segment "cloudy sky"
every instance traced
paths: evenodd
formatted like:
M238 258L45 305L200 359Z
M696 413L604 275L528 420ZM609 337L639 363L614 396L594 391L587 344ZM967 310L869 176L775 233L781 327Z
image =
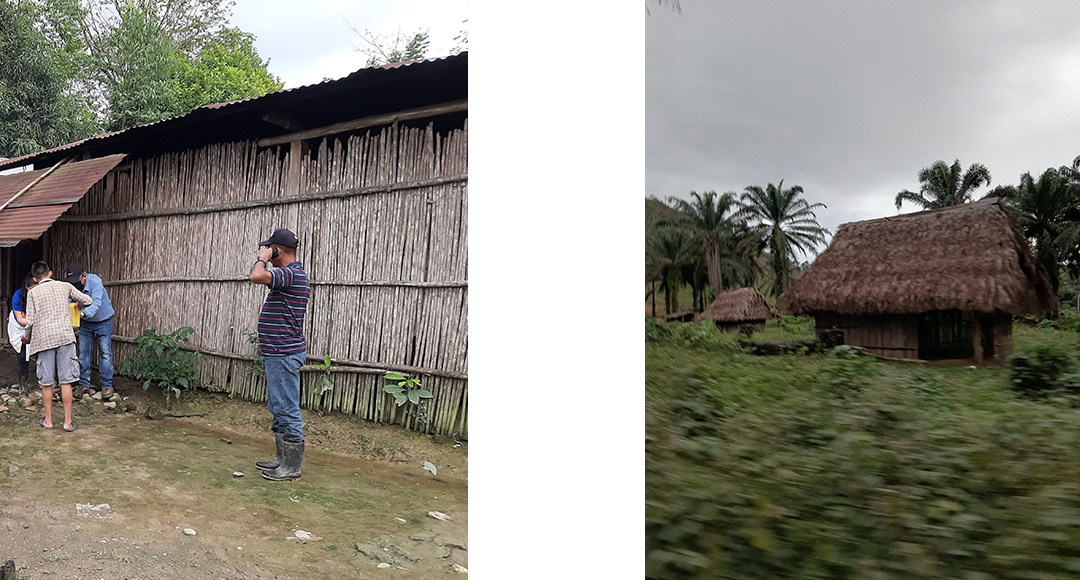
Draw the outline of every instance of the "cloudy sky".
M917 171L937 161L986 164L994 185L1018 183L1020 174L1068 164L1080 153L1080 4L1069 0L1007 1L912 1L820 0L812 2L761 0L744 2L681 0L682 14L650 4L651 14L645 18L645 195L687 197L690 191L741 191L748 185L802 185L807 200L828 205L817 213L820 223L834 233L838 224L896 214L894 195L903 188L918 191Z
M361 31L367 29L381 36L391 37L400 32L407 37L418 31L428 30L430 40L428 57L446 56L456 43L454 39L467 24L468 13L466 0L404 0L391 2L363 0L237 0L233 10L232 24L257 36L256 46L261 57L270 60L269 71L283 80L286 88L319 83L325 78L340 78L365 66L367 57L353 48L363 44L349 25Z

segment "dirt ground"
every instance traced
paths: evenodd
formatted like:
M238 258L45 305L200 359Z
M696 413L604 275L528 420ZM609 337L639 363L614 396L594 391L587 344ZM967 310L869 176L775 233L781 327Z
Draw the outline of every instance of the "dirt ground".
M141 384L118 376L113 384L118 394L136 406L134 412L113 412L98 401L75 402L75 432L62 432L62 405L53 404L54 429L45 430L38 423L44 412L13 405L0 415L0 561L15 560L18 579L218 579L428 578L465 577L468 565L467 502L467 444L448 437L435 438L338 415L323 416L305 409L306 452L301 479L294 482L271 482L263 479L253 462L271 458L275 447L269 433L271 417L263 406L204 391L188 395L165 413L200 416L151 420L144 415L148 407L164 407L160 394L143 392ZM16 356L7 344L0 354L0 393L16 381ZM436 465L437 475L422 468L426 460ZM435 519L428 512L440 512L451 519Z

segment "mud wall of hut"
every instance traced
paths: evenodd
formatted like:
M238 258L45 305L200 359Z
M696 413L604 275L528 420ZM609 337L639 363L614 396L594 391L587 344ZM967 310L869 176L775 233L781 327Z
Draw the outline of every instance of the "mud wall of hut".
M266 401L265 377L252 370L257 349L253 339L266 288L246 280L260 242L277 226L293 229L301 241L298 252L313 285L305 324L309 361L331 357L333 389L325 392L318 387L322 370L305 367L300 385L303 408L340 412L431 433L467 435L467 120L459 129L439 134L431 127L388 126L382 130L267 147L251 142L216 144L194 150L125 162L102 180L45 234L45 258L57 270L76 260L103 278L116 311L114 350L119 363L134 354L133 339L152 327L163 334L188 325L195 329L191 344L205 355L198 370L203 383L257 403ZM402 410L382 390L385 370L416 373L435 396L425 404L426 421Z

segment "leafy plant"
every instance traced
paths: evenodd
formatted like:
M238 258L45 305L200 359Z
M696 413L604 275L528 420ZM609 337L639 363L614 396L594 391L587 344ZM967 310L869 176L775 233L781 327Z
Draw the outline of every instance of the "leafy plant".
M403 405L407 402L414 404L419 404L421 399L429 399L433 397L432 393L423 387L418 378L414 377L407 377L398 373L385 373L384 378L391 381L397 381L397 384L389 384L384 386L384 391L392 395L399 407Z
M397 373L385 373L384 378L391 381L396 381L396 384L389 384L384 386L384 391L394 397L395 401L399 407L407 403L412 405L419 421L423 424L427 422L426 409L421 404L421 400L434 398L432 393L422 385L417 377L410 377Z
M164 335L159 335L155 329L148 329L139 337L135 339L136 349L135 355L121 366L121 372L142 381L144 390L148 390L153 384L161 388L166 398L166 405L170 406L170 398L178 399L183 390L195 387L197 380L197 371L194 363L201 358L201 353L182 350L181 345L189 342L190 337L194 332L193 327L183 327Z
M313 367L322 371L323 373L319 379L320 397L333 390L333 384L330 378L331 370L330 372L331 362L330 358L327 354L324 358L323 364L316 365L312 365Z
M1032 397L1056 390L1064 386L1061 379L1072 369L1073 364L1070 356L1063 346L1050 342L1042 342L1019 350L1006 360L1013 389L1026 396Z
M252 361L252 365L247 372L251 376L265 376L265 362L258 344L258 335L256 331L245 332L244 335L247 339L249 344L255 345L255 354L251 357Z

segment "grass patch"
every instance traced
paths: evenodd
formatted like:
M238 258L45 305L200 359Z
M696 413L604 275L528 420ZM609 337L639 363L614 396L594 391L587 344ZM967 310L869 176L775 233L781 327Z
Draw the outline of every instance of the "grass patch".
M815 339L815 323L813 317L796 317L784 315L779 319L773 319L767 320L765 330L752 333L751 340L757 342L797 342Z
M655 341L646 343L646 577L653 578L990 578L1077 577L1080 566L1080 412L1065 399L1027 399L1014 391L1007 367L920 367L828 354L754 357L737 350L688 348L673 342ZM1018 353L1040 340L1075 341L1078 335L1052 329L1016 326L1014 339Z

